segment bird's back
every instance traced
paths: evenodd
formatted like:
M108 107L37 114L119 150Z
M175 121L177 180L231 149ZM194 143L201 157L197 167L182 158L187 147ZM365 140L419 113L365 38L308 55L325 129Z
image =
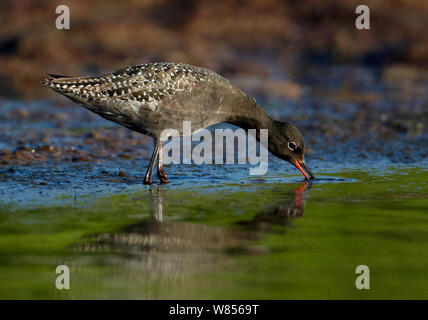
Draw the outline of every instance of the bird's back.
M183 121L191 121L194 129L202 128L220 122L227 121L232 113L237 113L233 109L239 108L242 99L248 98L243 92L232 86L230 82L213 71L203 68L180 63L148 63L129 67L111 73L96 77L78 77L74 78L52 75L50 79L43 80L41 84L49 87L107 119L125 126L136 131L154 136L159 135L162 130L170 128L177 129L181 128Z

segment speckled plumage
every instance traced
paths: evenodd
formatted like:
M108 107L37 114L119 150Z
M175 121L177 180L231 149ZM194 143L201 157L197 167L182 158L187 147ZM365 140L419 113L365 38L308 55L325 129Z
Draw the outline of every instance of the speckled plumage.
M280 130L276 130L274 122L255 101L218 74L207 69L186 64L165 62L144 64L128 67L111 73L96 77L69 77L53 75L48 79L42 81L42 85L46 86L60 93L105 118L138 132L152 136L155 141L155 150L146 176L145 183L151 183L151 176L155 163L158 162L158 175L162 182L167 183L168 179L162 165L159 153L162 142L159 140L161 132L166 129L175 129L182 135L183 121L191 121L193 132L217 123L228 122L246 129L253 128L264 128L273 130L274 135L269 134L269 139L282 140L278 135ZM290 125L289 130L284 131L288 139L299 140L301 151L304 152L304 142L299 131ZM281 157L277 151L278 146L269 144L269 150Z
M156 137L163 129L176 127L171 124L172 118L176 120L178 127L182 125L182 120L192 120L192 124L199 128L227 120L221 109L217 116L204 119L203 115L195 118L195 113L205 113L215 109L216 105L223 100L220 95L215 102L217 95L234 92L234 98L244 98L245 96L241 91L233 87L229 81L210 70L181 63L153 63L133 66L98 77L84 77L72 78L57 76L42 83L103 117L123 125L136 131ZM189 103L193 104L191 109L186 108ZM169 118L166 124L163 118ZM195 96L199 97L199 101L195 100Z

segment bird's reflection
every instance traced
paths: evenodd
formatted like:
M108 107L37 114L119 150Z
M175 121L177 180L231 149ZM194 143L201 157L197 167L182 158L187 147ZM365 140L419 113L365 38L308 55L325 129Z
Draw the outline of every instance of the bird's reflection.
M239 224L244 225L254 231L263 231L265 232L271 230L273 226L285 226L289 224L291 219L297 217L303 217L305 204L304 193L311 188L311 182L305 180L301 185L292 192L292 199L288 201L275 206L272 208L254 216L251 220L240 221Z
M168 195L166 191L160 186L149 189L151 218L126 227L121 232L93 235L94 241L88 244L79 246L78 250L103 252L116 254L118 263L122 265L132 263L134 268L137 262L139 270L144 270L170 276L190 272L204 271L222 264L231 257L230 253L238 252L251 254L268 252L267 248L254 245L254 241L273 229L277 230L276 226L287 226L292 219L303 216L305 203L304 198L305 191L311 187L310 182L303 182L298 188L292 191L288 200L273 206L265 211L255 215L252 219L239 221L235 227L220 227L191 222L177 221L163 218L172 214L164 211L164 202Z
M312 183L309 181L303 181L300 186L293 191L291 200L276 206L272 209L257 215L252 219L243 224L253 225L257 229L258 221L263 221L269 225L280 225L285 224L287 219L291 217L302 217L304 213L305 202L304 197L304 193L311 188ZM162 222L163 212L163 207L164 191L160 185L158 188L150 188L148 192L151 196L150 207L150 211L152 216L155 221Z
M155 221L162 222L163 214L163 206L164 190L160 187L155 189L151 188L148 191L151 197L151 200L149 206L152 216Z

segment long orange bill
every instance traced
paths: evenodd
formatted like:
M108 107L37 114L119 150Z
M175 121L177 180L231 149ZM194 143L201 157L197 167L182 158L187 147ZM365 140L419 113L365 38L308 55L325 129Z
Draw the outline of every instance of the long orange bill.
M311 172L307 166L305 162L306 161L300 161L296 160L294 163L294 164L299 171L304 175L306 179L314 179L315 177Z

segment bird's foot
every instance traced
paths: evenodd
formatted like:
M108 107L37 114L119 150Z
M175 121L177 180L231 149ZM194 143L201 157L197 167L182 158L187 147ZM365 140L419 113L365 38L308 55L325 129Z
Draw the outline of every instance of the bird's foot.
M165 184L169 183L169 180L167 175L164 169L162 167L159 171L158 169L157 175L159 179L161 182L161 184Z
M152 185L152 179L150 178L145 177L143 184L146 185Z
M161 184L168 184L170 182L168 178L168 177L164 178L160 178Z

